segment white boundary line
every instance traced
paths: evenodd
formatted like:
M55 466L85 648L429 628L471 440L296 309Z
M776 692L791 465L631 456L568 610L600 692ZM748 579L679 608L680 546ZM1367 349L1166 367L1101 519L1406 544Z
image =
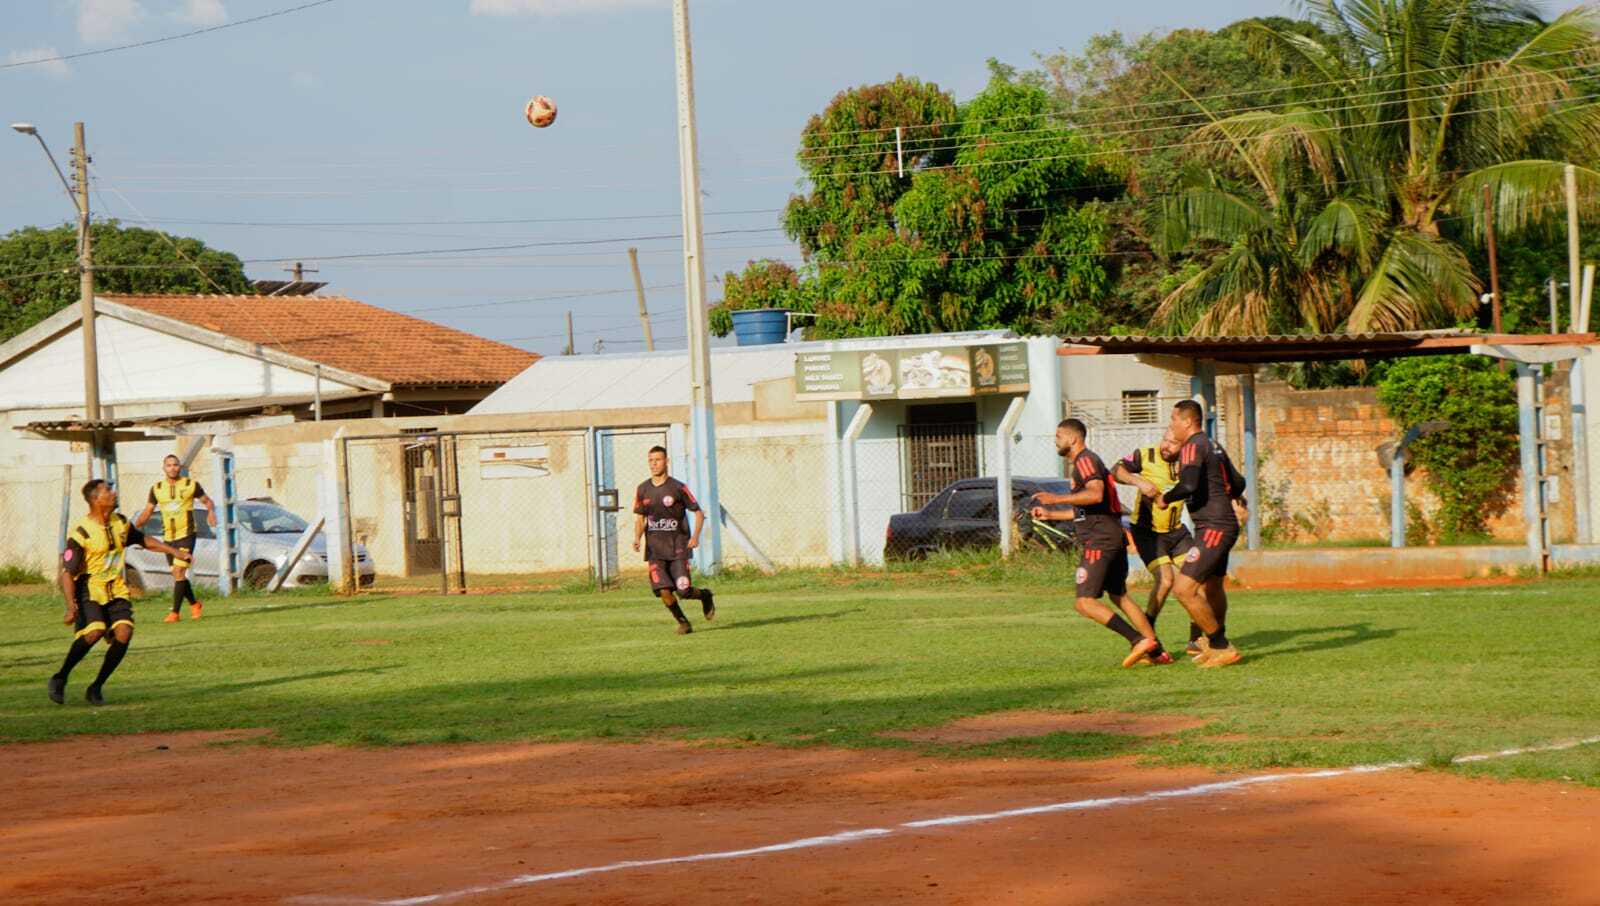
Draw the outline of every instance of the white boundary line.
M645 860L632 860L539 874L521 875L502 882L441 893L386 900L316 896L296 896L284 902L306 906L427 906L541 883L642 868L736 859L879 839L910 830L968 825L1035 815L1101 809L1234 791L1258 785L1376 773L1423 766L1423 762L1415 760L1292 773L1275 773L1136 794L1060 802L978 814L958 815L904 822L890 827L866 828L822 836L809 837L757 847ZM1468 764L1532 754L1562 751L1600 743L1600 735L1566 742L1502 750L1453 758L1451 764Z

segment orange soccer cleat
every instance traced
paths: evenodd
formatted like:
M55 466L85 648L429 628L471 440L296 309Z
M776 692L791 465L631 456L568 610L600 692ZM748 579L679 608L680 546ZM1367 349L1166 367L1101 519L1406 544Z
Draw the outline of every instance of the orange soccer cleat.
M190 620L197 620L201 619L202 613L202 604L197 601L190 604Z
M164 623L174 623L179 622L180 618L179 613L175 611L171 611L165 616L163 620Z
M1133 644L1128 655L1124 659L1121 666L1125 668L1130 668L1140 663L1141 660L1148 660L1150 653L1160 647L1160 643L1154 638L1142 638L1141 640Z

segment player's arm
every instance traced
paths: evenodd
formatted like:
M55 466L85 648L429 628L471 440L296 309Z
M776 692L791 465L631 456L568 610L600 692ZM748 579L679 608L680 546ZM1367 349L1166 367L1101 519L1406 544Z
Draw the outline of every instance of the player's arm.
M1130 459L1135 459L1134 465L1137 466L1137 453L1132 457L1120 461L1113 466L1112 475L1118 481L1136 488L1141 495L1150 498L1154 498L1160 495L1160 489L1151 481L1131 469L1129 465Z
M177 561L187 564L191 562L193 556L188 552L169 545L161 540L147 536L135 526L131 526L126 541L126 546L140 546L154 552L171 556Z
M86 555L80 544L75 540L69 540L67 547L63 554L63 566L59 573L59 585L63 593L65 604L64 623L71 624L76 620L78 611L76 591L76 579L84 570L86 563Z
M1177 484L1157 499L1164 507L1190 498L1198 491L1203 477L1202 457L1198 449L1192 446L1185 448L1180 459L1180 468Z
M1247 485L1246 479L1235 467L1225 452L1222 456L1222 466L1225 471L1230 498L1236 500L1243 500Z
M133 525L138 526L142 526L150 517L155 511L157 507L157 502L153 487L149 494L147 502L144 508L133 521Z
M704 512L696 508L694 511L694 525L691 537L688 543L688 549L693 550L697 548L705 520Z
M634 551L639 551L642 538L644 534L646 525L645 510L645 503L642 495L636 491L635 503L633 511L636 515L634 530L633 547Z
M217 515L215 505L213 501L205 492L202 486L196 483L195 488L195 497L199 499L206 509L208 513L207 521L209 526L214 528L217 524Z

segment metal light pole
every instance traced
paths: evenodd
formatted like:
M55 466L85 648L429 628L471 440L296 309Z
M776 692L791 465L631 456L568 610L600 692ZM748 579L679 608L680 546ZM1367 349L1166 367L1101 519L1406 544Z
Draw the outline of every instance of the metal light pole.
M89 159L86 151L84 123L74 123L73 165L76 179L75 187L69 183L36 127L28 123L13 123L11 128L21 134L36 138L73 203L78 215L78 267L80 278L80 312L83 343L85 397L85 420L93 424L101 419L98 371L96 323L90 223L88 168ZM90 468L92 477L109 478L100 435L96 431L91 439Z
M690 376L690 430L692 451L692 479L701 496L701 506L707 517L707 527L696 555L701 573L713 575L721 563L721 509L717 484L715 432L707 318L705 302L706 282L703 254L703 234L691 40L687 0L674 0L674 15L685 272L688 355Z

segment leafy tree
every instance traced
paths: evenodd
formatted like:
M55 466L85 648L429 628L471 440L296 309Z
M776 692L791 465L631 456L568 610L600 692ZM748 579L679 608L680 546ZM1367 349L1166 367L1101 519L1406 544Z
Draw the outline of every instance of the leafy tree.
M1577 8L1545 24L1531 4L1514 0L1309 0L1305 6L1326 40L1258 23L1250 29L1267 59L1282 61L1298 85L1295 104L1216 117L1192 136L1192 147L1219 165L1171 202L1168 241L1173 248L1197 243L1223 252L1167 296L1158 315L1168 327L1196 332L1368 331L1444 326L1474 317L1481 285L1467 252L1482 220L1484 186L1490 187L1497 223L1505 236L1539 223L1558 208L1562 169L1567 160L1591 160L1600 139L1600 108L1585 101L1586 81L1573 64L1600 58L1594 9ZM1600 172L1584 166L1585 205L1595 209Z
M1378 386L1379 400L1398 425L1410 427L1434 419L1448 421L1448 429L1416 440L1409 449L1417 465L1426 471L1428 483L1442 504L1435 521L1442 540L1467 540L1487 535L1487 521L1505 512L1511 501L1518 474L1519 446L1517 401L1513 378L1489 359L1475 355L1401 359L1385 365Z
M1098 200L1121 189L1121 177L1106 154L1057 119L1049 92L997 66L988 88L960 108L936 86L909 79L844 91L804 129L799 157L811 190L791 200L782 222L806 258L798 274L777 262L752 262L743 273L726 275L724 300L713 313L714 323L725 330L724 312L737 308L780 306L817 314L809 335L822 337L887 335L994 328L1030 329L1065 318L1087 331L1102 326L1102 315L1090 302L1104 295L1109 281L1102 262L1107 226ZM901 127L907 172L901 177L895 150L895 126Z
M199 240L119 225L115 220L93 224L91 231L97 293L250 293L253 289L237 256L210 248ZM49 229L27 227L0 238L0 342L11 338L79 300L79 280L77 272L77 236L75 227L65 226Z

